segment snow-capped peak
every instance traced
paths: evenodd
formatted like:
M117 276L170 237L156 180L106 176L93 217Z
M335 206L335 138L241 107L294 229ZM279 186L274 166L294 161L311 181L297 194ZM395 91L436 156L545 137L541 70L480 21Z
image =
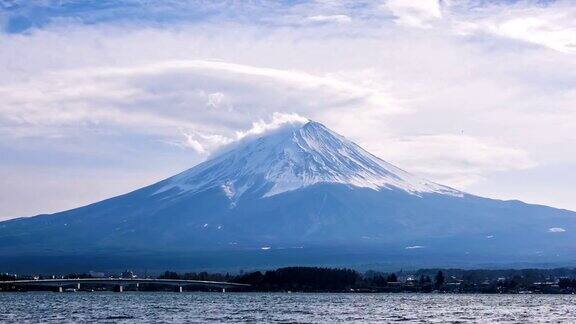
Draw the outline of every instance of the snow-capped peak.
M306 123L292 123L257 137L247 139L238 143L232 148L223 152L219 155L163 182L162 186L155 194L174 189L177 194L198 192L213 188L220 188L230 199L235 200L248 191L267 197L321 183L335 183L378 190L385 189L398 189L414 194L429 192L453 195L462 195L459 191L419 178L384 161L369 153L354 143L333 132L320 123L310 121Z

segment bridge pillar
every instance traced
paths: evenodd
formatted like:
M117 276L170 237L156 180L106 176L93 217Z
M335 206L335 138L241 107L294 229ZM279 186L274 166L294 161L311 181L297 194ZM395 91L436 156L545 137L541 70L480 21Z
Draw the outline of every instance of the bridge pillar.
M183 291L183 287L182 286L178 286L177 291L177 292L182 293Z
M118 285L118 292L122 293L124 289L123 285Z
M136 290L137 291L139 291L139 284L141 283L137 283L135 284Z
M76 288L78 290L82 289L81 288L81 284L79 283L77 283Z
M61 293L63 292L63 287L61 286L58 287L58 292Z

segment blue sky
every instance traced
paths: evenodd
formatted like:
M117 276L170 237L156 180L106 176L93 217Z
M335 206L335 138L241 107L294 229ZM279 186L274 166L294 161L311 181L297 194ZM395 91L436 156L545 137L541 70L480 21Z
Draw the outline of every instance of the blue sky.
M421 176L474 194L503 199L517 199L576 210L573 185L576 181L576 132L576 6L570 1L468 1L464 0L300 1L4 1L0 3L0 219L64 210L135 189L195 165L257 123L274 123L274 115L295 114L314 119L355 141L382 158Z

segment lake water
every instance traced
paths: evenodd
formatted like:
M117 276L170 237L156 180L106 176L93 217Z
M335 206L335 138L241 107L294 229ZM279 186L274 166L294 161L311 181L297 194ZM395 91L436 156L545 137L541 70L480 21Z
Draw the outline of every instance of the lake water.
M543 323L576 322L576 295L455 295L433 294L340 294L234 293L185 293L139 292L114 293L110 292L82 292L70 293L30 292L26 293L0 293L0 322L32 323L47 322L61 323L66 322L94 322L147 323L172 322L189 323L228 322L309 322L320 323L349 322L394 322L435 323L458 322Z

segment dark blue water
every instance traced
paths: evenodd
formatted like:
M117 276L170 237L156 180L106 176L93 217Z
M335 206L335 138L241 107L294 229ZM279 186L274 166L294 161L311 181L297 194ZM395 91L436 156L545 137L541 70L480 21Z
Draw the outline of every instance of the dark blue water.
M197 293L127 292L123 293L103 292L83 292L67 293L31 292L27 293L0 293L0 322L27 323L103 322L116 323L160 323L164 322L187 323L236 322L291 322L314 323L355 322L361 323L374 322L443 323L449 322L510 323L543 323L576 322L576 295L458 295L424 294L309 294L221 293Z

